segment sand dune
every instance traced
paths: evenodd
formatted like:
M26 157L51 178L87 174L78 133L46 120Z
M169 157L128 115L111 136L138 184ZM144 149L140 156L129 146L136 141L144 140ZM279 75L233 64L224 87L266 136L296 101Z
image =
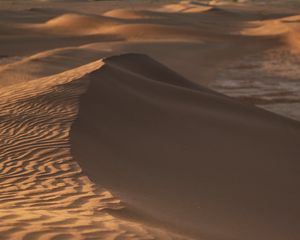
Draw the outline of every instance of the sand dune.
M73 47L67 47L63 48L55 49L38 53L28 57L22 58L18 60L4 64L0 68L0 73L2 77L0 80L0 86L6 86L15 84L53 75L59 73L75 68L96 60L101 56L101 51L89 51L88 49L84 49ZM103 51L103 56L106 51Z
M93 35L110 35L127 39L163 39L161 38L175 40L182 39L187 40L192 39L196 40L200 38L198 31L188 26L170 26L162 24L140 23L135 23L135 22L128 24L127 23L119 24L116 20L106 19L103 17L93 17L71 14L66 14L50 20L43 24L32 24L25 27L32 30L49 34L53 34L73 36L80 35L80 36Z
M243 3L228 1L164 1L97 1L75 0L52 1L26 0L3 0L0 7L0 239L45 240L95 240L103 239L128 240L173 239L218 240L299 240L299 180L300 108L299 10L298 6ZM255 105L284 116L277 115L253 106Z
M121 210L125 207L118 199L114 198L110 192L101 187L93 184L70 155L69 133L71 125L77 113L77 103L79 95L85 91L88 79L81 77L103 65L101 61L97 61L59 74L25 83L16 84L10 87L0 89L1 103L1 122L0 127L1 135L0 164L1 170L0 225L1 239L64 239L150 239L154 237L162 239L187 239L168 232L138 223L121 219L109 213Z
M93 16L89 16L76 14L64 14L49 20L43 24L28 25L33 29L39 31L43 31L49 33L55 34L78 35L87 35L100 34L102 30L104 32L113 26L117 24L117 22L107 18L98 16L97 17Z
M151 15L151 11L140 10L124 9L114 9L104 13L103 16L106 16L121 19L133 19L146 18L150 18L152 17L147 15L150 13Z
M246 35L257 36L276 36L280 37L290 46L292 51L299 52L300 48L299 47L299 41L300 37L299 33L300 27L299 22L300 24L300 15L296 15L294 16L281 18L273 20L269 20L257 22L254 22L255 27L246 30L242 32L242 33Z
M81 97L79 115L72 127L71 138L71 148L76 160L93 181L104 186L128 204L162 221L167 225L200 239L285 239L296 239L299 233L297 225L299 210L299 195L298 190L299 176L297 172L299 149L300 124L248 105L241 104L200 86L196 86L153 60L141 55L129 54L104 60L104 65L90 75L90 84L86 94Z
M209 10L207 9L211 9L211 6L202 4L201 5L194 1L181 1L181 2L173 4L167 4L161 7L159 10L165 12L179 12L184 13L199 12L203 12Z

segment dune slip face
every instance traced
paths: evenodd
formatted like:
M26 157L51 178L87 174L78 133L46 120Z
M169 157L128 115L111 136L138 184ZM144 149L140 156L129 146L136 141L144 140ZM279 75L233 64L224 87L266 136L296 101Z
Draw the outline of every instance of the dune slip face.
M71 147L73 155L85 172L95 183L105 187L129 206L149 217L161 221L165 226L199 239L253 239L262 240L269 239L278 240L287 239L296 240L299 236L298 220L299 212L299 183L300 127L299 123L246 104L242 104L232 99L192 83L145 55L129 54L105 59L103 67L89 75L90 83L87 92L80 97L79 115L72 126L71 135Z

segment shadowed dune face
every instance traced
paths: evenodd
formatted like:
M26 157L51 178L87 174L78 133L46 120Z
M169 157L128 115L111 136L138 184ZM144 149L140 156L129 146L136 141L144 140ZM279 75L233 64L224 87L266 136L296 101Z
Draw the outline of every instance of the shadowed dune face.
M131 54L106 59L104 66L90 75L90 84L86 93L81 97L79 114L72 127L71 136L71 144L72 152L82 168L94 182L108 189L127 203L172 227L191 235L216 239L277 239L296 239L299 232L297 226L299 210L298 175L299 138L300 128L299 124L253 107L235 102L228 98L201 87L196 86L158 63L142 55Z

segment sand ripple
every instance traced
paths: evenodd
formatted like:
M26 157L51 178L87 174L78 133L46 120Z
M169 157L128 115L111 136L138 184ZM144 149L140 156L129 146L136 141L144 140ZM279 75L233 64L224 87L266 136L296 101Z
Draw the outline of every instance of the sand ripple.
M116 210L124 208L119 200L114 198L111 193L94 185L82 172L80 168L70 155L69 134L71 124L77 113L77 98L85 90L87 82L83 79L76 80L86 73L97 68L101 65L101 60L91 64L54 76L0 89L0 170L0 239L22 239L26 240L43 239L154 239L158 233L139 224L118 219L109 214L107 210Z

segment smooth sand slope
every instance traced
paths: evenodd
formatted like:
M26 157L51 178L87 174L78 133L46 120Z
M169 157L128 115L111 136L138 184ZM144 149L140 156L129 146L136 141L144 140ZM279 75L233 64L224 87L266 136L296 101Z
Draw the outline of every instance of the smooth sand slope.
M88 90L80 99L80 108L78 117L72 127L71 136L71 146L73 155L88 176L95 182L106 187L128 204L130 208L136 209L181 231L196 236L196 239L279 239L297 239L299 235L299 186L300 124L277 116L251 106L241 104L204 88L195 85L149 58L142 55L129 54L106 59L103 66L89 76L90 82Z

